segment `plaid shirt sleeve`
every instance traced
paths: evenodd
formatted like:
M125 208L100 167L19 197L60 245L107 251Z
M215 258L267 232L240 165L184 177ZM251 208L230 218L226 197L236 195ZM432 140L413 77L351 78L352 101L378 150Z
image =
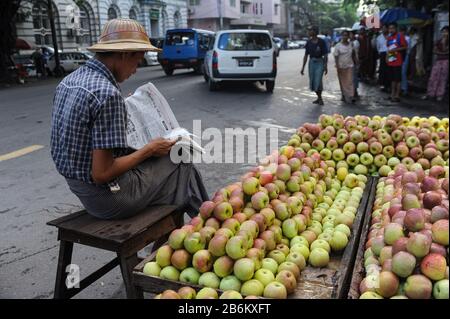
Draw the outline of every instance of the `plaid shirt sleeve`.
M126 107L122 96L118 93L116 93L105 98L105 99L100 105L95 116L92 131L92 145L93 149L103 149L126 148L127 144L126 128L127 118Z

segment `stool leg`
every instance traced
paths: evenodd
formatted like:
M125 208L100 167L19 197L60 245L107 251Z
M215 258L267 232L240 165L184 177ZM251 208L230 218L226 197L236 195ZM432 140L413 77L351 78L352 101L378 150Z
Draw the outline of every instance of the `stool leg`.
M128 257L124 257L122 254L118 253L119 261L127 296L128 299L143 299L143 292L141 288L133 286L132 276L132 272L134 267L139 263L139 259L137 254Z
M60 246L56 278L55 284L54 299L63 299L67 298L66 293L67 293L66 280L66 267L71 263L73 248L73 242L70 242L62 240L60 242Z

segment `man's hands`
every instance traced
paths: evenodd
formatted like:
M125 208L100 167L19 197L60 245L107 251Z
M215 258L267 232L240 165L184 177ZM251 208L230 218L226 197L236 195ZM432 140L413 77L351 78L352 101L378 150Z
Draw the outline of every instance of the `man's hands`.
M326 76L328 72L328 68L326 65L324 68L324 73Z
M304 68L302 68L300 74L301 72L302 77L304 74Z
M157 138L148 143L146 146L150 152L151 156L154 156L159 157L168 154L172 146L177 142L176 140L172 140L161 138Z

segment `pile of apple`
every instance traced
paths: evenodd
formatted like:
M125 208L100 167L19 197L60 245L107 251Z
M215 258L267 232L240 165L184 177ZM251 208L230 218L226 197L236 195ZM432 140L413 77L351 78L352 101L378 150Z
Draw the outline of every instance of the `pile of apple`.
M347 246L351 230L367 179L365 175L357 175L352 173L336 175L334 167L330 167L321 159L319 154L313 154L309 157L302 151L296 151L293 146L286 146L270 155L256 168L242 177L242 181L228 186L219 190L211 201L206 201L201 205L198 216L194 217L189 224L173 231L169 236L168 244L159 248L154 261L146 263L143 272L148 275L222 290L239 292L242 296L262 296L270 298L285 298L295 290L301 272L308 263L314 267L325 267L329 263L331 251L340 252Z
M358 115L345 118L341 115L324 115L319 116L319 123L315 124L307 123L300 127L287 143L306 152L308 156L318 152L323 160L332 167L337 166L344 167L358 174L378 174L386 177L392 169L401 162L408 166L417 162L425 169L438 165L448 165L449 151L448 118L440 119L433 116L426 118L415 117L411 119L395 115L390 115L386 117L375 116L371 118L367 116Z
M449 225L449 210L448 189L449 185L448 167L434 166L425 172L420 164L413 164L408 168L400 163L389 176L381 179L377 186L377 191L373 210L370 230L364 256L366 276L360 284L360 298L425 299L433 298L440 299L449 299L448 265Z

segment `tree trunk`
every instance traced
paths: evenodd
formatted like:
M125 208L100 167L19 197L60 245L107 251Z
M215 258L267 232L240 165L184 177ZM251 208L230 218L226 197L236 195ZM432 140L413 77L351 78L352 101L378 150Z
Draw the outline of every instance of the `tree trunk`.
M0 70L0 82L7 81L11 80L10 76L10 72L8 72L8 67L11 66L11 56L15 47L16 35L16 15L19 8L21 4L22 0L2 0L0 3Z

